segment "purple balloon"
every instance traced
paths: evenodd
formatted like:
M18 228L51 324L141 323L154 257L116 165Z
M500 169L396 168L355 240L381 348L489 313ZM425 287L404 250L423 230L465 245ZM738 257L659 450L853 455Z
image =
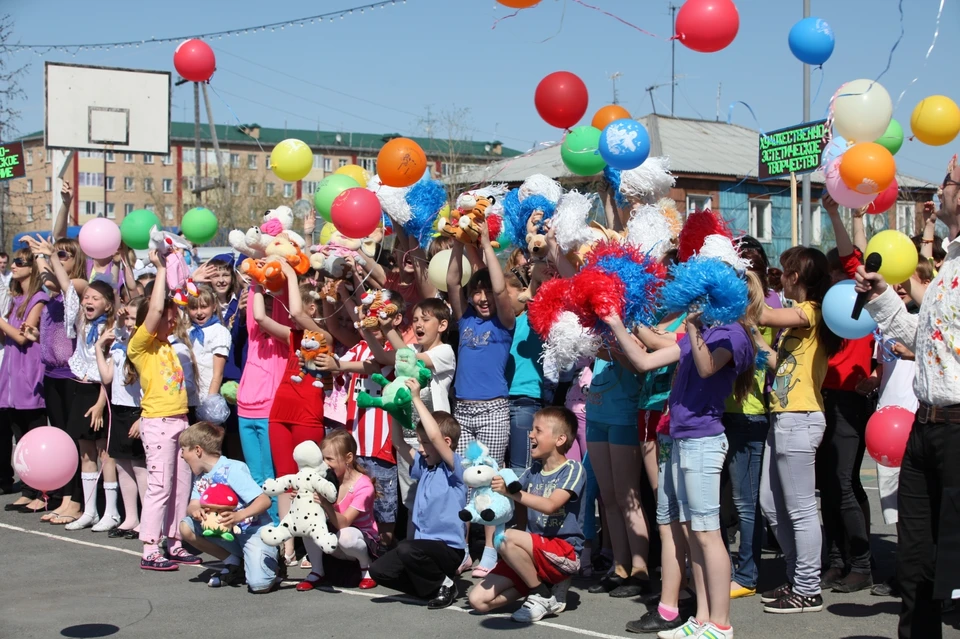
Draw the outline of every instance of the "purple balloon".
M878 194L863 194L849 188L845 184L840 176L839 166L842 160L842 155L834 160L828 165L826 173L826 187L829 194L836 202L842 206L853 209L859 209L869 204L876 198Z
M17 444L14 455L14 468L17 474L24 483L37 490L46 492L58 489L66 485L73 477L79 463L79 454L76 444L65 432L55 427L46 426L33 429L24 435Z

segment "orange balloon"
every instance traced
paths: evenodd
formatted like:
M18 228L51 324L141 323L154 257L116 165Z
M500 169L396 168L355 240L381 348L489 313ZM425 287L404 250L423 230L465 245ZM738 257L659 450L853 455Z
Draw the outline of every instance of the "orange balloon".
M884 147L874 142L866 142L853 145L842 156L839 170L841 179L851 189L862 194L876 194L882 192L894 181L896 174L896 165L892 154Z
M501 4L507 7L512 8L519 9L530 8L538 4L542 0L496 0Z
M592 126L602 131L612 122L621 119L630 119L632 115L625 109L618 105L608 105L599 109L594 116L592 120Z
M383 185L400 188L411 186L421 179L427 168L427 158L422 148L414 141L407 138L395 138L386 143L379 152L377 162L377 172Z

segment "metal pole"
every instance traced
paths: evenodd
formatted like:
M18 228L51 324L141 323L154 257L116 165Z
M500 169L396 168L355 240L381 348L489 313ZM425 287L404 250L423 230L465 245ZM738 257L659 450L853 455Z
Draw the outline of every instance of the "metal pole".
M676 38L671 41L671 117L674 116L676 79L675 68L675 52ZM672 5L670 7L672 18L672 35L676 35L676 15L677 7Z
M196 204L200 205L202 201L201 190L201 153L200 130L200 92L199 83L194 82L194 106L195 128L195 180L194 193Z
M805 174L802 179L802 245L810 246L812 239L811 208L811 187L810 174ZM809 65L803 64L803 122L810 122L810 97L811 71ZM810 17L810 0L803 0L803 18ZM796 214L795 210L792 214Z

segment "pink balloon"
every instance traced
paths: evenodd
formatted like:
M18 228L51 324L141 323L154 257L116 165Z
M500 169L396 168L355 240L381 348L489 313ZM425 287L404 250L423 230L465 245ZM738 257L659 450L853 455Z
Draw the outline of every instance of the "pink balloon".
M909 436L912 429L915 417L914 413L900 406L886 406L876 411L869 419L866 427L865 440L866 448L870 455L879 464L886 467L896 468L900 466L904 456Z
M87 255L95 259L104 259L113 256L117 251L121 242L121 235L119 225L105 218L95 218L84 223L80 231L78 239L80 246Z
M24 483L33 488L45 492L55 490L67 484L73 478L79 463L79 454L76 444L64 431L54 427L45 426L31 430L22 437L16 447L14 455L14 468L17 474Z
M848 208L855 209L859 209L870 204L873 200L877 198L877 194L863 194L851 189L845 184L840 176L839 166L842 160L842 155L834 160L828 165L826 173L826 188L831 197L839 204Z
M381 220L381 204L375 193L365 188L351 188L344 191L334 199L331 208L331 220L337 230L347 238L361 239L366 237L375 231Z

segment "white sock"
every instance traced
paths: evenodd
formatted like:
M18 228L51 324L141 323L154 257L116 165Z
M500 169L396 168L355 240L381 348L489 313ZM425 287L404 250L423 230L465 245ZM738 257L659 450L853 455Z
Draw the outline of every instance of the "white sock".
M82 472L81 476L84 498L84 515L93 518L97 518L97 512L96 493L99 474L95 472L92 473ZM116 492L114 492L114 501L115 499Z
M445 577L443 582L442 585L444 587L450 587L454 585L454 581L450 578L449 577Z
M119 521L119 514L117 506L117 503L119 491L119 482L104 482L105 500L105 504L104 519L114 519Z
M368 579L370 578L370 574L368 569L362 569L362 579Z

